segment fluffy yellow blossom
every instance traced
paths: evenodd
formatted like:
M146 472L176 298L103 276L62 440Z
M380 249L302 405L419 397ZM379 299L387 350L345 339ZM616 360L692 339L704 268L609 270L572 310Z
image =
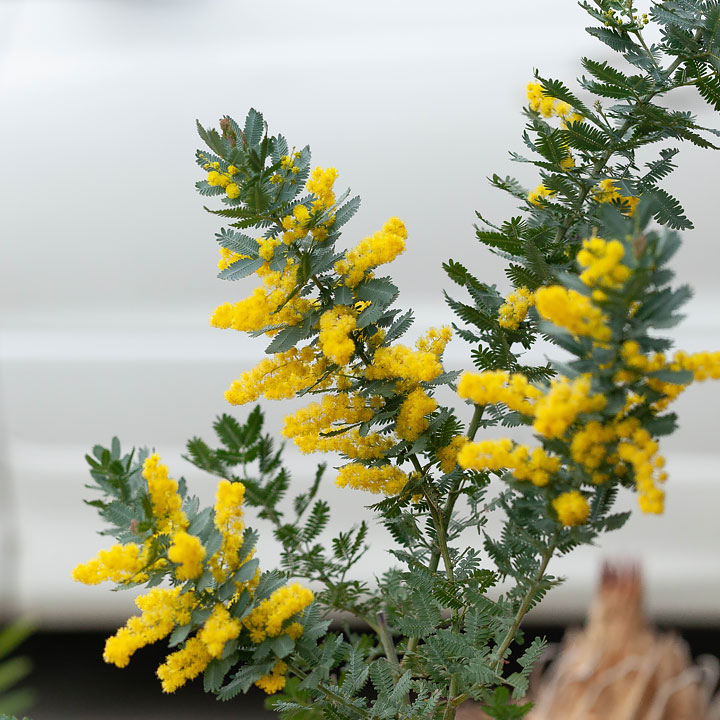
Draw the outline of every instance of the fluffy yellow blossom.
M121 584L132 582L144 581L148 576L141 573L147 562L147 552L134 543L117 544L107 550L102 550L92 559L86 563L80 564L73 570L72 575L73 580L90 585L95 585L107 580Z
M440 470L446 474L452 472L458 464L458 454L468 442L468 438L464 436L456 436L451 440L449 444L436 450L435 454L440 464Z
M294 290L297 278L297 265L289 260L282 272L271 271L265 267L259 269L257 273L262 276L263 284L255 288L250 296L236 303L226 303L216 308L210 320L212 326L224 329L231 328L239 331L253 332L268 326L279 324L295 325L302 321L305 315L314 305L315 301L296 296L286 303L289 294Z
M227 268L239 259L249 257L244 255L236 253L224 247L220 247L219 250L220 257L218 261L218 269L223 270Z
M235 183L230 183L225 187L227 197L231 199L235 199L239 197L241 193L240 187Z
M251 370L245 372L233 383L225 394L226 399L232 404L239 405L254 401L263 396L269 399L282 399L294 397L296 393L318 383L317 389L322 389L330 384L331 378L320 380L326 370L327 362L324 358L315 356L315 350L310 346L300 349L294 348L285 352L275 354L263 360Z
M563 169L568 170L572 170L576 165L575 161L572 155L568 155L568 156L560 161L560 165Z
M528 311L534 302L534 292L527 287L521 286L508 295L505 302L500 307L498 313L498 322L501 327L514 330L518 328L520 323L525 320Z
M282 240L274 237L262 238L257 239L258 247L258 255L269 263L274 257L275 253L275 249L278 245L282 244Z
M607 342L611 336L611 331L607 324L607 319L600 309L595 306L590 299L574 290L569 290L559 285L554 285L539 288L536 293L536 307L540 316L558 326L566 329L574 336L588 336L600 342Z
M632 216L639 201L639 197L633 196L624 196L618 191L615 180L608 178L601 181L598 185L593 194L593 199L600 203L622 203L624 215Z
M536 206L543 206L543 199L555 195L555 192L550 190L543 185L545 184L540 184L528 194L528 202Z
M582 248L578 253L577 258L578 262L584 269L580 276L580 280L587 286L593 288L598 287L606 289L616 289L623 285L630 275L630 269L625 265L621 263L625 253L624 245L616 240L607 241L598 237L593 237L583 241Z
M193 592L180 593L180 587L169 589L152 588L147 594L137 597L135 601L142 615L130 618L124 627L120 628L116 634L107 639L103 656L105 661L121 668L127 666L132 655L137 650L164 638L178 625L182 625L190 622L190 614L196 602Z
M346 306L337 306L322 314L320 321L319 344L324 355L330 360L338 365L343 366L347 364L355 351L355 344L349 335L356 329L356 318Z
M365 374L368 379L387 379L398 378L415 383L431 381L443 372L443 368L435 353L431 352L416 351L401 344L397 344L391 347L381 347L376 350L373 357L372 364L366 369Z
M511 470L517 480L528 480L537 486L544 486L548 484L551 474L557 472L560 466L559 458L550 456L540 447L536 448L531 451L524 445L515 444L508 438L497 439L465 444L458 456L458 464L465 469L488 470L497 470L506 469Z
M167 554L170 561L179 565L175 570L175 577L180 580L188 580L198 578L203 573L203 563L206 553L205 549L199 538L184 531L180 531L173 534L172 541Z
M402 221L397 218L390 218L385 224L381 230L364 239L354 248L346 253L344 258L336 263L334 267L338 275L344 276L345 285L349 287L355 287L363 280L368 271L382 264L389 263L405 250L405 242L408 234Z
M559 522L566 526L574 526L584 524L587 520L590 510L589 505L585 497L578 490L573 490L559 495L551 502L557 514Z
M417 340L415 346L418 351L425 352L431 352L439 358L443 355L445 348L452 338L452 329L448 326L442 326L439 328L431 328L422 336Z
M424 417L437 408L437 403L433 398L429 397L424 389L416 388L404 400L398 413L396 427L397 434L403 439L409 442L414 442L427 428L430 422Z
M340 487L349 487L376 493L382 493L386 495L394 495L399 493L408 481L408 476L397 466L386 464L374 467L367 467L358 463L354 463L341 467L335 483Z
M664 483L667 478L667 474L661 470L664 465L664 459L657 454L659 449L658 443L654 441L647 430L641 426L637 418L629 418L616 424L617 433L621 440L618 444L617 449L618 457L633 467L640 508L643 512L658 514L663 513L664 503L664 491L657 485Z
M261 689L267 694L273 694L281 690L285 687L286 681L285 674L287 670L287 666L281 659L273 667L270 673L258 679L254 684Z
M382 458L385 452L396 443L396 437L369 432L365 437L361 436L358 429L352 425L371 419L381 398L368 401L360 395L350 395L342 393L325 395L320 403L315 402L299 410L295 414L286 416L282 434L293 440L303 453L324 452L340 452L350 458L364 460ZM344 428L345 432L333 434Z
M262 642L268 637L276 637L284 632L283 624L292 617L300 613L314 601L314 594L308 589L296 583L276 589L269 597L258 604L242 622L245 627L249 630L251 639L256 645Z
M563 377L556 378L551 381L551 387L538 402L535 408L535 420L533 426L537 432L547 438L558 438L563 436L565 432L576 420L580 414L596 412L604 408L607 401L603 394L591 395L592 378L588 373L578 377L571 381Z
M475 404L480 405L503 403L511 409L526 415L533 415L536 401L543 395L542 391L531 384L524 375L517 373L512 374L506 371L498 370L478 373L467 372L462 375L458 384L458 394L463 398L471 399Z
M239 636L242 626L240 621L232 617L225 605L221 603L217 603L213 609L212 613L198 633L198 638L203 642L206 647L208 652L212 657L219 658L222 654L226 644L229 640L237 638Z
M606 461L608 445L616 441L616 434L614 428L609 425L604 425L597 421L593 421L583 426L573 434L570 448L572 459L581 466L587 472L591 474L596 470Z
M161 682L163 692L172 693L188 681L193 679L205 670L212 659L204 643L197 637L191 637L185 643L183 648L168 655L164 663L157 668L157 675Z
M315 195L316 199L313 203L314 209L323 209L331 207L335 202L335 196L333 190L334 183L338 176L338 171L334 168L323 169L322 167L316 167L312 172L310 177L306 185L306 189Z
M153 508L153 512L158 533L169 533L187 528L188 522L187 517L181 509L182 499L178 493L178 484L175 480L168 477L168 468L160 462L159 454L153 454L144 461L142 474L148 484L148 489Z
M210 559L208 564L216 581L220 583L224 581L233 573L253 557L254 550L240 554L244 539L243 532L245 528L243 505L245 490L243 483L221 480L217 486L214 510L214 525L221 534L222 540L220 548ZM247 583L246 587L253 587L257 582L257 577ZM236 584L239 590L242 587Z

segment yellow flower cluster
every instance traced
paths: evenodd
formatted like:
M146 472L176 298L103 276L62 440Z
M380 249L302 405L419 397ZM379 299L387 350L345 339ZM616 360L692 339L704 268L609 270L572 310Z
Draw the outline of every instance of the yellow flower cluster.
M95 557L86 563L78 565L72 572L72 577L74 581L90 585L95 585L107 580L120 584L124 584L132 582L142 582L147 579L147 574L141 573L147 562L147 553L145 548L140 548L135 542L125 544L117 544L106 550L100 550Z
M210 616L204 624L198 636L207 649L208 654L212 657L219 658L222 654L227 642L238 637L242 628L241 622L231 616L226 606L222 603L217 603L214 608Z
M344 277L345 286L355 287L365 278L368 271L382 264L389 263L405 250L405 241L408 235L404 224L399 218L393 217L386 222L381 231L377 232L361 241L356 247L346 253L344 258L335 263L335 271Z
M225 396L229 403L239 405L254 401L263 396L269 399L283 399L292 397L298 392L318 383L317 388L321 389L330 385L331 379L320 380L328 364L324 357L316 357L314 348L308 346L301 349L293 348L265 359L252 369L243 373L239 378L232 383Z
M544 395L541 390L530 384L525 375L518 373L512 374L506 371L499 370L477 373L471 373L467 372L462 375L458 384L458 393L462 398L471 399L475 404L480 405L503 403L509 408L526 415L533 415L536 401Z
M536 307L540 316L558 326L566 329L574 336L589 336L601 343L607 342L611 336L611 331L607 324L607 319L600 309L595 306L590 299L574 290L558 285L540 287L536 293Z
M467 437L463 436L456 436L451 440L449 444L436 450L435 453L436 457L439 461L441 471L446 474L452 472L458 464L458 455L464 446L469 442Z
M358 429L349 427L370 419L382 401L379 397L371 400L369 405L366 399L356 394L341 393L325 395L320 403L313 403L291 415L286 416L282 435L292 439L303 453L338 451L351 458L364 460L382 457L385 452L397 442L393 436L382 436L376 433L369 433L364 437L360 436ZM333 432L347 428L345 432L326 436L325 433Z
M554 196L555 192L545 187L544 184L540 184L528 194L528 202L536 206L543 206L543 199Z
M148 489L153 508L153 514L156 521L157 533L169 533L185 529L188 524L187 517L181 509L182 499L178 493L178 484L175 480L168 477L168 467L161 464L159 455L155 453L144 461L142 474L148 484Z
M206 553L205 549L201 541L195 536L191 535L184 531L180 531L173 534L172 543L168 549L167 555L169 560L179 565L175 570L175 577L179 580L188 580L198 578L203 572L203 563Z
M529 106L532 111L538 112L544 117L549 118L555 116L562 118L565 122L577 122L583 119L582 115L573 112L572 107L566 102L551 97L543 93L541 83L528 82L526 92Z
M394 495L399 493L408 481L408 475L398 467L390 464L372 467L367 467L358 463L354 463L341 467L335 483L340 487L349 487L356 489L364 490L374 493L382 493L386 495Z
M315 195L316 199L313 203L313 209L320 210L331 207L335 202L335 195L333 189L334 183L338 176L338 171L332 167L325 169L321 167L315 167L306 185L306 189Z
M231 328L238 331L253 332L271 325L281 324L294 325L300 322L304 316L314 305L315 301L296 296L286 303L287 298L296 285L297 275L297 264L289 260L283 272L272 271L265 265L256 272L263 279L263 284L255 288L251 295L236 303L224 303L216 308L210 320L212 326L223 329Z
M527 287L521 286L507 296L505 301L500 307L498 313L498 322L501 327L508 329L514 330L518 329L520 323L525 320L528 311L534 302L534 292Z
M218 269L222 270L226 269L235 262L240 259L247 258L248 256L237 253L224 247L220 247L219 252Z
M387 379L398 378L412 383L427 382L431 381L443 372L442 366L436 354L432 352L414 350L404 345L398 344L391 347L381 347L376 350L373 357L372 364L366 369L365 374L368 379Z
M544 486L548 484L551 474L557 472L561 466L559 458L548 455L543 448L538 447L530 451L527 446L514 444L512 440L505 438L494 440L488 440L464 445L458 456L458 464L465 469L488 470L499 470L507 468L511 470L516 479L523 481L528 480L536 486Z
M534 410L535 420L533 426L538 433L547 438L560 438L575 421L580 414L596 412L604 408L607 401L603 394L591 395L592 377L588 374L578 377L571 381L563 377L556 378L551 381L551 387L538 402Z
M142 615L132 617L116 634L107 639L103 656L105 661L121 668L127 666L131 657L136 650L158 641L169 635L176 625L182 625L190 622L190 614L196 602L195 596L192 592L180 593L180 587L169 589L153 588L147 594L136 597L136 603Z
M608 445L616 440L617 435L613 425L605 425L596 421L591 421L582 427L573 434L570 446L571 458L590 475L595 483L599 484L608 479L608 475L596 471L607 461L614 464L618 459L616 455L608 457L607 450Z
M356 329L356 318L346 306L339 305L325 312L320 319L319 345L325 357L340 366L346 366L355 351L355 344L350 335Z
M159 666L156 673L161 682L163 692L172 693L188 681L195 678L206 669L212 659L205 644L196 636L188 639L181 649L168 655L164 663Z
M665 492L658 487L656 483L664 483L668 475L662 471L665 459L657 454L659 449L658 443L652 439L648 431L642 427L636 418L629 418L616 424L617 435L622 441L618 443L617 450L619 457L633 467L640 508L643 512L659 514L663 512Z
M398 413L396 427L397 434L403 439L409 442L414 442L428 427L429 421L425 419L426 415L434 411L437 407L437 402L432 398L428 396L424 389L419 387L409 393L403 402Z
M593 237L583 241L582 247L577 256L578 263L584 268L579 277L584 284L590 288L616 289L622 286L630 276L630 268L621 263L625 253L624 245L616 240L607 241L598 237ZM601 301L605 299L605 295L601 292L595 299Z
M206 170L212 167L206 178L209 185L213 187L221 187L225 190L228 197L232 199L239 197L240 193L240 187L233 181L233 177L239 173L238 168L232 165L229 165L226 172L219 172L220 166L218 162L204 165Z
M314 594L308 589L299 584L295 583L278 588L266 599L256 606L246 618L242 621L244 626L249 630L251 639L256 645L262 642L268 637L276 637L283 633L289 634L293 639L297 639L302 633L302 626L297 622L283 628L284 623L292 617L300 613L314 601Z
M280 660L273 667L270 674L264 676L257 680L254 684L268 694L273 694L285 688L286 680L285 674L287 670L287 666L284 661Z
M431 327L427 332L416 341L416 349L421 352L429 352L437 356L438 358L442 356L447 345L452 338L452 329L448 326L442 326L438 328Z
M593 199L600 203L622 203L623 207L623 212L625 215L632 216L638 203L640 198L636 196L624 196L618 190L614 180L610 178L601 181L593 193Z
M245 486L240 482L233 482L223 479L218 483L214 508L214 525L222 536L222 542L220 550L211 558L210 563L215 579L219 582L226 580L227 576L239 568L242 563L238 553L243 541L243 532L245 528L243 506L245 491Z
M585 497L578 490L573 490L561 494L555 498L552 502L553 507L557 513L559 522L566 526L576 526L586 523L590 510L589 505Z

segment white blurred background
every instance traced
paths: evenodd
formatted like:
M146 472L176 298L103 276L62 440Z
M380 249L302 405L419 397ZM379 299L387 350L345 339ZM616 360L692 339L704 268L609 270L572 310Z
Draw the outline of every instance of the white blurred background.
M218 219L204 212L193 183L201 177L194 162L196 117L207 127L227 113L241 121L250 106L262 111L271 128L299 147L310 143L316 164L339 168L340 184L363 196L363 207L344 234L348 246L375 230L392 214L405 219L410 235L407 251L391 267L402 293L399 304L417 310L416 331L453 319L440 294L449 285L439 265L451 256L502 287L501 264L474 240L475 209L495 221L508 218L514 205L485 181L490 174L515 174L531 188L538 182L530 168L509 163L508 150L522 151L524 88L534 68L569 83L579 72L581 54L606 60L605 48L584 34L585 15L571 0L488 2L449 0L445 2L215 1L197 2L85 0L0 3L0 119L2 230L0 345L0 590L3 606L31 611L47 628L98 627L126 619L131 595L72 585L69 571L104 545L93 510L82 504L87 478L84 452L118 434L124 445L151 445L206 499L213 485L180 460L185 440L196 433L207 438L214 416L229 409L222 396L230 381L261 358L264 344L239 334L210 328L206 321L216 304L245 296L253 283L229 284L216 280ZM654 617L684 624L718 624L720 617L718 388L705 385L691 389L677 404L682 428L664 444L671 474L665 517L636 515L624 529L554 565L569 581L549 595L536 618L557 623L582 615L603 557L640 559L646 572ZM696 297L676 338L688 350L720 348L717 230L717 156L684 146L678 171L666 182L696 224L675 263L681 280L695 285ZM328 487L336 529L359 520L370 495ZM307 483L319 458L301 456L288 448L296 488ZM377 528L374 549L362 567L367 577L390 562ZM459 339L448 348L447 366L469 367L469 349ZM712 123L700 98L687 93L678 102ZM285 407L268 406L268 427L278 435ZM276 549L266 536L259 548L264 568L273 565Z

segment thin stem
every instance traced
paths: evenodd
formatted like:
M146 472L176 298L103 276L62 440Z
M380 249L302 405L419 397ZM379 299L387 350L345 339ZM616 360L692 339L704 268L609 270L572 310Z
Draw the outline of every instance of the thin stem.
M386 657L393 667L393 672L397 680L400 676L400 663L398 658L393 640L388 627L384 611L377 611L377 621L378 633L380 637Z
M447 702L443 716L443 720L454 720L456 712L455 695L457 691L457 678L454 673L452 676L448 694Z
M348 709L347 700L333 691L326 687L321 683L314 688L323 693L326 697L334 702L341 707ZM287 659L286 657L283 661L289 670L298 677L302 679L306 678L307 674ZM371 714L366 709L351 706L351 710L364 718L372 718Z
M550 543L541 557L541 562L534 578L524 595L513 622L497 650L497 657L495 661L494 668L496 674L500 669L504 661L504 656L512 642L521 624L531 605L533 600L541 585L548 565L557 545L557 533L551 539Z

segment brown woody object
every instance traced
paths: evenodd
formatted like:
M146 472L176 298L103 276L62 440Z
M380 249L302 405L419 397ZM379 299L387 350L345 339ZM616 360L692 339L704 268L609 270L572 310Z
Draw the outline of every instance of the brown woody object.
M720 720L720 700L711 698L718 679L718 661L710 656L700 657L694 664L686 643L675 633L658 631L649 624L645 615L643 586L639 570L635 566L615 567L606 565L584 629L568 631L559 647L551 647L533 672L530 694L535 705L526 720ZM486 716L466 704L458 714L458 720L480 720Z

